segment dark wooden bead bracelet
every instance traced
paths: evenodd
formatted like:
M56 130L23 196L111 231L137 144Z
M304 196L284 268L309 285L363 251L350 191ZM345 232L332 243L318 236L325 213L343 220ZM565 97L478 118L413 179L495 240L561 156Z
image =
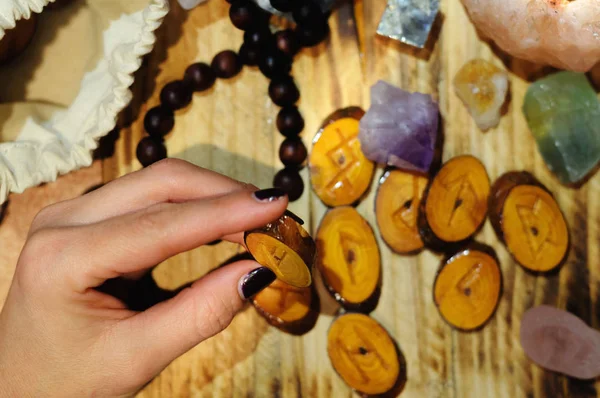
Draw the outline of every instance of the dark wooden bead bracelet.
M140 141L137 147L136 155L142 166L146 167L166 157L168 153L163 139L174 127L174 111L188 106L192 101L193 93L208 90L213 86L217 78L228 79L237 75L244 66L258 66L263 75L270 79L268 93L273 103L281 107L276 120L276 127L286 138L281 145L279 152L280 161L286 166L274 176L273 186L284 190L288 195L290 201L296 201L304 192L304 183L299 172L307 157L307 150L299 136L306 124L295 103L300 99L300 93L290 73L294 57L302 47L312 47L323 41L329 33L327 17L314 0L271 0L272 7L283 12L291 12L296 24L296 29L287 29L272 33L269 24L269 14L249 0L226 0L230 4L229 17L234 26L244 31L244 41L238 52L226 50L216 54L210 65L200 62L191 64L185 71L183 79L170 82L163 87L160 93L160 104L147 112L144 119L144 127L148 135Z

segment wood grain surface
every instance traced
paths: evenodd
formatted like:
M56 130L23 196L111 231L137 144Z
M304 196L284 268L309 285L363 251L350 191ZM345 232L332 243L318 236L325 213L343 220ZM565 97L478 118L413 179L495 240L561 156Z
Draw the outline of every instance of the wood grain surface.
M496 248L502 267L504 289L497 313L481 332L465 333L454 331L441 319L432 301L432 286L441 258L427 251L412 257L393 255L378 236L383 262L383 283L381 301L372 315L394 336L406 357L408 380L402 397L600 397L600 383L577 381L544 371L530 363L518 343L521 314L532 306L545 303L568 309L596 328L600 328L599 208L596 201L600 193L600 175L596 175L579 189L562 187L545 167L520 110L529 82L550 71L509 57L480 39L458 0L443 0L441 13L427 49L416 50L376 35L376 28L385 7L384 0L359 0L342 4L331 16L332 36L327 43L299 54L292 70L301 92L300 108L307 122L302 138L309 145L322 119L337 108L355 105L369 108L369 87L381 78L404 89L430 93L439 103L444 122L444 160L460 154L473 154L483 161L492 180L508 170L529 170L554 192L571 228L572 248L567 262L559 272L546 276L532 276L515 263L497 239L488 221L477 239ZM249 308L243 312L224 333L202 344L174 362L141 393L140 397L191 396L258 396L349 397L353 394L335 373L326 354L326 333L337 307L318 283L325 308L315 328L304 337L290 337L269 326ZM267 82L256 69L247 68L232 81L219 81L211 92L195 96L192 105L176 114L176 127L167 140L169 154L261 187L268 187L275 172L281 167L276 153L282 139L273 123L278 108L267 97ZM187 14L175 4L161 31L158 45L136 82L136 96L131 126L122 130L115 157L105 162L105 178L109 180L139 167L134 155L135 146L143 134L143 112L158 103L158 92L165 83L181 77L186 66L195 61L209 61L218 50L239 48L243 35L228 22L226 1L212 0ZM478 56L510 71L511 99L499 127L486 133L480 132L455 94L451 82L461 65ZM177 257L160 265L154 273L160 285L172 287L201 276L209 268L236 250L226 245L215 248L203 248ZM308 187L301 199L289 207L308 221L308 228L313 235L326 209ZM374 189L357 208L374 225ZM378 170L372 188L383 171Z
M375 30L385 7L385 0L357 0L340 4L330 19L332 31L330 39L319 47L299 53L292 71L301 92L300 109L307 123L303 138L308 147L322 119L337 108L355 105L369 108L369 88L380 78L408 90L430 93L439 102L443 119L444 161L459 154L472 154L483 161L492 180L508 170L529 170L554 193L570 227L572 246L568 261L559 271L547 276L533 276L515 263L497 239L488 221L476 239L496 248L504 279L502 299L494 317L482 331L471 333L456 332L443 321L433 303L432 285L442 257L426 251L416 256L394 256L376 233L382 256L383 280L381 300L372 315L394 336L406 359L408 379L402 397L503 397L600 397L600 381L576 381L538 368L527 359L519 343L520 318L525 310L542 302L571 311L593 327L600 328L600 207L596 204L600 193L600 175L596 174L578 189L561 186L545 167L521 112L523 97L530 81L550 71L504 55L478 37L459 0L441 0L441 13L427 49L416 50L376 35ZM354 394L335 373L327 356L327 331L338 307L317 280L324 310L313 330L303 337L291 337L271 327L250 307L243 311L228 329L177 359L140 393L139 397L350 397ZM92 169L67 176L54 185L35 189L13 199L6 222L0 229L4 250L13 254L1 258L0 295L4 297L34 209L92 186L102 172L105 182L142 167L135 159L135 147L143 135L143 114L158 103L159 90L169 81L181 78L187 65L195 61L209 62L214 54L225 49L239 49L243 35L228 21L228 4L222 0L211 0L191 12L184 11L172 0L172 10L158 34L157 46L135 78L133 103L122 115L113 155ZM269 187L275 172L281 167L277 154L281 138L273 122L278 109L267 96L267 80L255 69L247 68L231 81L219 81L210 92L194 96L192 106L177 112L175 129L167 138L169 154L261 187ZM499 127L481 134L452 89L452 78L464 63L478 56L510 70L511 100ZM159 265L153 273L161 288L175 288L196 279L237 253L240 248L226 243L185 253ZM326 209L308 187L303 196L289 208L305 219L313 236ZM357 208L375 228L374 194L382 169L378 169L369 194ZM589 75L600 84L600 67ZM46 197L52 186L57 197ZM303 170L304 181L308 184L307 171Z

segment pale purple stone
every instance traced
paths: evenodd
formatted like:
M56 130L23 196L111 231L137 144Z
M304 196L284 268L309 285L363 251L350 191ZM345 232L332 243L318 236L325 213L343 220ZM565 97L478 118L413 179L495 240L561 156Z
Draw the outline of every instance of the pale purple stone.
M439 108L429 95L418 93L410 93L387 83L379 80L371 89L371 106L360 122L360 130L359 137L362 151L367 158L377 163L391 165L399 168L424 172L428 171L433 160L438 132L439 116Z

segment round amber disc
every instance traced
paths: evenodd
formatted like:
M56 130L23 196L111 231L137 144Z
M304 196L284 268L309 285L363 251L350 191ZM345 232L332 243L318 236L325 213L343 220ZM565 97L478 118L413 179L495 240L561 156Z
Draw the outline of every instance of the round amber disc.
M484 221L487 213L488 199L490 191L490 181L483 164L473 156L458 156L447 162L435 177L428 191L425 206L425 214L428 225L437 237L446 242L458 242L466 239L473 235Z
M364 194L370 185L374 169L374 163L367 159L361 151L358 135L359 131L359 120L351 117L346 117L337 120L327 125L319 132L315 138L308 162L311 183L314 191L325 204L331 207L354 204Z
M308 267L297 252L279 240L267 234L259 232L253 232L246 236L245 242L248 249L258 263L270 269L276 274L277 278L295 287L307 287L312 283L312 279L310 271Z
M360 304L372 297L379 285L381 264L378 245L372 230L367 221L352 207L345 206L335 208L328 211L322 220L316 238L318 250L317 255L317 263L325 284L343 304Z
M526 268L535 271L548 271L559 265L565 256L568 248L568 229L562 213L556 202L550 194L540 187L531 185L521 185L512 189L505 200L502 213L502 229L507 247L517 261Z
M480 328L492 315L500 298L501 286L501 272L496 259L489 254L478 250L466 250L451 257L441 268L434 283L434 301L443 318L451 325L462 330L470 330Z
M370 395L383 394L392 389L400 376L401 365L396 347L392 339L384 328L377 322L368 316L361 314L350 313L339 317L331 325L328 334L328 353L333 366L342 379L351 387L359 392Z
M312 292L310 287L302 288L297 288L287 284L278 279L269 286L257 294L253 299L253 304L262 311L264 315L270 319L282 324L289 324L303 320L311 310Z
M418 217L419 207L428 179L420 175L400 170L394 170L386 173L382 179L377 192L376 203L376 217L380 233L384 241L397 253L408 253L416 251L424 247L418 228Z

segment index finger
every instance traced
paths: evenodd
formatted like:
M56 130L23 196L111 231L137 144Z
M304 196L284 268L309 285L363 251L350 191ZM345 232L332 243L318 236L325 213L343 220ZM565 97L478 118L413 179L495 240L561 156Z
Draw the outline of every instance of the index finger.
M210 170L199 167L191 163L179 159L169 158L148 167L119 178L92 192L80 197L58 204L43 225L36 225L36 228L70 226L91 224L115 217L138 211L151 206L162 203L178 203L217 196L241 190L253 190L258 189L252 185L241 182Z

